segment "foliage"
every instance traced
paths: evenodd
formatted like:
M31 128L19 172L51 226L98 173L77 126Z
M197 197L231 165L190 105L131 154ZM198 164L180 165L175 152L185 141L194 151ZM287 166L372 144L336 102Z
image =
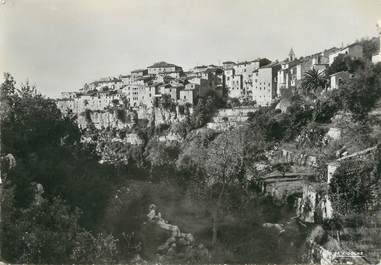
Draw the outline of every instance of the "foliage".
M302 82L302 87L304 91L306 94L315 93L319 92L326 87L327 83L327 78L325 72L321 72L315 69L308 70L310 71L305 72Z
M145 159L149 162L152 167L156 167L156 168L168 166L173 166L177 158L179 151L179 147L175 144L171 144L167 145L166 143L157 141L158 140L153 139L147 144L145 152Z
M36 200L29 207L19 209L14 206L13 190L9 188L5 190L5 201L3 215L3 224L6 229L3 230L3 257L7 260L16 263L56 263L58 260L65 263L72 262L103 262L110 261L117 256L113 251L116 247L116 241L112 242L112 237L101 234L94 237L91 232L84 230L79 224L79 219L82 212L77 208L72 210L60 197L54 197L51 201L43 199L38 204ZM87 243L84 239L88 239Z
M222 201L228 188L235 185L245 187L247 183L246 182L245 173L255 161L262 159L264 150L258 144L248 141L250 137L250 130L242 130L238 129L236 130L228 131L217 136L215 140L209 145L207 157L204 167L206 175L206 184L212 187L212 191L215 190L215 196L212 195L214 202L215 200L214 210L212 216L212 245L214 246L217 241L218 228L221 216Z
M250 116L249 119L251 127L256 131L259 137L268 143L272 143L282 141L289 141L295 139L303 128L312 120L313 108L299 96L295 96L291 98L291 104L286 113L280 113L272 107L261 108Z
M378 198L380 190L381 180L381 160L377 159L373 161L346 161L341 164L332 177L329 189L329 194L334 210L341 214L345 215L353 213L360 213L365 212L370 209L374 209L378 207Z
M239 100L240 99L234 98L232 98L228 100L228 103L232 108L240 106L241 104Z
M372 37L374 38L366 39L362 39L360 42L363 47L363 49L364 57L369 60L371 60L373 55L375 55L380 48L379 45L379 39L376 37Z
M259 138L267 142L273 142L281 140L284 136L284 133L287 125L282 118L278 119L279 116L276 115L274 110L268 107L264 108L261 108L257 111L251 114L248 120L250 121L250 125L252 128L252 130L256 132Z
M311 122L303 128L298 137L296 140L297 142L297 147L300 148L307 149L305 148L321 147L323 138L326 133L326 129L321 127L317 124L313 122Z
M343 108L340 96L340 92L338 90L334 90L328 92L324 95L318 98L316 101L314 105L313 118L312 116L313 121L320 123L326 123L330 122L331 118L341 109Z
M118 255L118 240L111 235L105 235L100 233L95 236L91 233L87 231L82 231L77 234L74 246L72 252L70 256L71 260L73 260L78 263L107 263L116 262L116 258Z
M80 211L71 211L60 198L53 198L52 202L44 201L39 205L33 204L26 209L14 210L10 214L8 211L4 211L5 218L3 234L3 252L2 250L3 257L10 261L20 263L54 263L58 260L63 262L67 261L72 247L74 237L79 230L78 222Z
M174 134L178 134L179 135L183 138L185 138L189 132L190 132L192 128L191 126L190 119L187 117L186 119L180 122L176 123L172 126L171 130Z
M89 109L85 109L84 114L85 119L87 123L92 123L92 120L91 115L92 111Z
M218 108L222 106L223 104L221 100L215 95L213 94L207 95L209 96L199 98L199 99L196 106L195 106L192 114L191 119L192 128L196 129L201 127L203 126L208 122L209 122L212 117Z
M119 104L119 100L117 99L113 99L112 102L113 106L114 104L115 106Z
M215 138L218 135L215 131L207 129L199 129L201 130L191 132L187 137L182 145L180 149L181 151L176 162L176 167L180 170L184 170L190 172L190 175L197 175L204 171L204 164L206 160L207 156L207 149L209 145Z
M360 59L353 59L349 56L348 55L340 54L335 59L333 63L329 66L327 70L327 74L330 75L343 71L347 71L351 73L354 73L361 70L365 67L365 62Z
M116 111L116 115L118 120L124 123L125 123L129 120L127 119L128 117L126 111L123 107L123 109L118 108Z
M339 90L340 97L342 101L343 108L352 112L360 119L364 118L374 105L381 96L381 73L380 69L371 65L367 65L363 70L357 72L354 78L351 79L351 81L344 84L342 89Z
M97 224L107 201L111 189L114 173L114 169L108 166L103 166L98 163L99 159L95 152L94 146L80 143L80 132L76 124L69 118L62 116L53 100L45 98L37 93L36 89L28 84L24 85L19 89L15 89L15 83L8 75L1 87L1 102L7 102L9 107L1 118L1 148L2 152L13 154L16 158L17 163L15 168L9 171L6 184L14 187L14 207L16 212L23 213L14 215L13 223L22 225L22 227L13 227L4 226L4 230L17 229L24 231L34 231L29 243L33 245L31 240L37 240L36 246L23 245L23 237L16 233L9 233L7 241L3 241L3 247L9 251L8 259L22 258L26 260L33 259L38 261L55 262L60 261L70 247L64 244L60 244L60 240L70 240L71 227L61 223L60 219L56 219L57 226L48 227L45 219L36 219L43 224L40 228L37 222L33 230L34 225L27 222L32 220L39 211L47 215L40 218L47 218L56 211L63 211L64 220L72 218L70 223L79 225L85 228L94 228ZM31 205L34 183L39 183L44 187L46 202L39 208ZM71 212L72 208L79 208L84 213L80 216ZM13 251L18 248L13 246L20 246L20 250L29 253L17 255ZM60 197L66 202L56 201L55 197ZM63 237L66 232L69 238ZM56 258L49 261L49 257ZM58 214L57 218L61 218Z
M163 94L160 100L160 103L163 109L168 110L173 110L175 108L175 104L172 99L170 95L168 94Z

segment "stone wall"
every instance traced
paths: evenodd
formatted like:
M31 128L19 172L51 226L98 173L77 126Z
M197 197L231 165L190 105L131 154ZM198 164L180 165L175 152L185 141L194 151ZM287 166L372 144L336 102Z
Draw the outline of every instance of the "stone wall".
M282 149L275 153L274 157L272 157L272 161L280 163L293 163L300 166L316 167L317 165L317 157L312 155L310 155L303 153L298 152L290 151L286 149Z
M241 108L219 109L212 119L212 121L208 123L207 124L207 128L212 129L218 131L224 131L237 126L238 125L248 120L248 114L256 111L257 109L253 107L243 107Z

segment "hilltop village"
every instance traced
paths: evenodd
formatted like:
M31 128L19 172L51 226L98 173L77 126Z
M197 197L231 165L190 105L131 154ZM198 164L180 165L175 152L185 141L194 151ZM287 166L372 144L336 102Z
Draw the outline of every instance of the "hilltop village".
M155 263L174 264L225 263L240 264L297 263L320 264L378 264L381 257L381 20L378 24L378 36L357 41L339 48L331 47L310 55L298 56L292 48L283 60L270 60L264 56L253 60L196 66L188 71L173 63L161 61L129 73L88 82L75 92L63 92L60 99L45 98L28 83L17 88L11 74L6 74L1 87L1 193L2 259L15 263L120 263L143 264Z

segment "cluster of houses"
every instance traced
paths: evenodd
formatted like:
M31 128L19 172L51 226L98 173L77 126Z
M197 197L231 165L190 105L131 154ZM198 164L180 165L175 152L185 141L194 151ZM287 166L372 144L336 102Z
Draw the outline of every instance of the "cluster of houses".
M303 78L306 72L312 69L322 72L326 70L341 53L352 58L363 58L363 48L362 44L357 42L344 47L328 49L318 53L303 57L297 58L292 48L285 60L272 62L264 58L250 61L238 62L227 61L219 65L197 66L189 71L185 71L179 66L165 62L158 62L144 69L133 70L129 75L101 79L85 85L79 92L63 92L61 99L57 100L58 107L64 112L71 111L75 113L81 113L87 109L97 111L106 109L113 105L124 104L132 108L143 109L150 109L156 106L165 95L176 105L194 105L197 99L211 92L220 97L224 95L235 99L252 101L261 106L266 106L289 93L294 93L301 88ZM352 76L347 72L339 72L330 76L330 85L327 89L336 89ZM380 52L371 59L375 63L381 61ZM378 31L381 36L381 22L378 22Z
M213 65L196 67L190 71L186 72L179 66L165 62L158 62L144 69L134 70L128 75L121 75L117 78L104 78L85 85L79 92L63 92L57 103L60 109L66 112L70 110L75 113L81 113L87 109L95 111L98 110L103 110L113 105L124 104L132 108L145 108L149 109L155 107L165 95L174 103L181 105L193 105L198 97L202 97L212 92L221 97L223 93L224 84L223 73L222 69Z
M324 71L334 62L335 58L341 54L347 55L354 59L363 57L363 46L359 43L354 43L342 48L332 48L306 57L296 58L295 53L292 48L287 58L281 62L276 61L265 65L261 65L259 60L241 63L225 62L223 64L225 79L225 84L231 98L245 98L255 101L258 105L263 106L271 104L275 99L299 90L301 88L304 75L308 71L314 69L320 72ZM330 89L337 89L350 75L346 72L341 72L331 76L331 82Z

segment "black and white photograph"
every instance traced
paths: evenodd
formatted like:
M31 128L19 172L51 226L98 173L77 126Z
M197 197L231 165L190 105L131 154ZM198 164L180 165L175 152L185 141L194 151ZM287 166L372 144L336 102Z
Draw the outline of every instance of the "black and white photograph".
M0 0L0 264L129 264L140 265L161 264L381 264L381 0Z

